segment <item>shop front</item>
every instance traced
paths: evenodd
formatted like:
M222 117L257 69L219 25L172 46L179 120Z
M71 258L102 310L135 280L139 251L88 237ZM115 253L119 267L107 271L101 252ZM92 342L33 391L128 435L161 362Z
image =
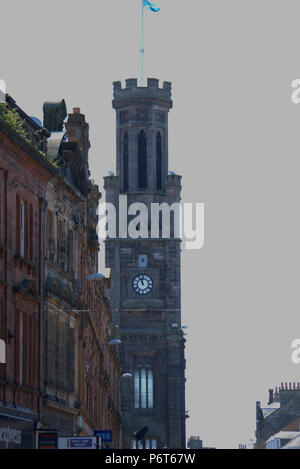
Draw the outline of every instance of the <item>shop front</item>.
M34 420L29 419L10 414L6 414L0 413L0 449L31 449L35 448L35 424Z

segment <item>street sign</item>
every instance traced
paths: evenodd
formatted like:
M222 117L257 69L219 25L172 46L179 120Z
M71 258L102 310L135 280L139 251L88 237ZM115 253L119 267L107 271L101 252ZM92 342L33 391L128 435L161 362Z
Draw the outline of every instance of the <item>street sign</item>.
M58 440L58 449L97 449L97 438L95 437L74 437L64 438L60 437Z
M39 432L38 437L38 449L57 449L57 447L58 437L57 432Z
M94 431L94 436L96 437L100 437L102 438L102 442L108 443L113 441L112 431L110 430L100 430L98 431Z

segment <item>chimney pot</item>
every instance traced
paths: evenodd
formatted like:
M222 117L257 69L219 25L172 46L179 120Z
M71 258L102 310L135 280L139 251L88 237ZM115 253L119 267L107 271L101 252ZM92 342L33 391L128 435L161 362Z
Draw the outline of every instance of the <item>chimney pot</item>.
M73 109L73 114L80 114L81 112L80 108L76 107L74 108Z

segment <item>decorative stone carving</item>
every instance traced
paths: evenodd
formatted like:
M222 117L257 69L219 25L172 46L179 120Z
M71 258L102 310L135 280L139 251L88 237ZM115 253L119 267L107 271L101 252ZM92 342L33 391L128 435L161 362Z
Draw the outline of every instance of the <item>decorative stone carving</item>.
M140 357L136 360L135 364L135 368L143 368L147 367L148 368L152 368L152 360L147 357Z
M38 297L38 293L33 280L31 279L24 279L21 284L14 289L16 293L17 292L22 293L22 294L31 296Z
M148 111L149 110L140 108L136 110L136 119L139 121L144 121L148 120Z
M129 112L127 111L121 111L120 114L120 122L121 124L128 121L129 117Z
M156 121L162 123L166 122L165 121L165 113L161 111L156 111L155 116Z
M48 102L44 103L43 109L44 115L44 126L51 132L55 132L62 131L64 124L64 120L67 116L67 110L66 105L64 99L60 102Z

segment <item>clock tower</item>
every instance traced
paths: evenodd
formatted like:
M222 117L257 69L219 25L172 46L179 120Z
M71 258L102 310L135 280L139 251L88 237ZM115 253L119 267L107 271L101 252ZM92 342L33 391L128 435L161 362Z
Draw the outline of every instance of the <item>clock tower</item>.
M181 177L168 171L168 114L172 106L171 83L165 81L161 89L158 79L150 78L145 87L139 87L136 79L127 79L125 89L119 81L114 83L113 107L116 111L116 174L105 177L106 202L115 205L117 216L117 236L106 239L106 266L111 268L111 286L110 297L113 321L117 328L121 342L119 349L123 373L130 373L133 377L121 378L121 408L123 423L123 448L136 448L134 433L148 426L143 442L138 442L138 447L153 448L185 448L185 378L184 339L181 324L181 240L175 229L171 227L170 233L167 237L162 234L166 220L161 214L155 237L151 231L151 212L153 204L164 204L170 207L175 203L180 203ZM134 218L130 209L136 203L144 204L149 214L147 236L130 236L120 225L119 218L121 210L129 210L128 223ZM170 210L169 222L174 224L174 212Z

